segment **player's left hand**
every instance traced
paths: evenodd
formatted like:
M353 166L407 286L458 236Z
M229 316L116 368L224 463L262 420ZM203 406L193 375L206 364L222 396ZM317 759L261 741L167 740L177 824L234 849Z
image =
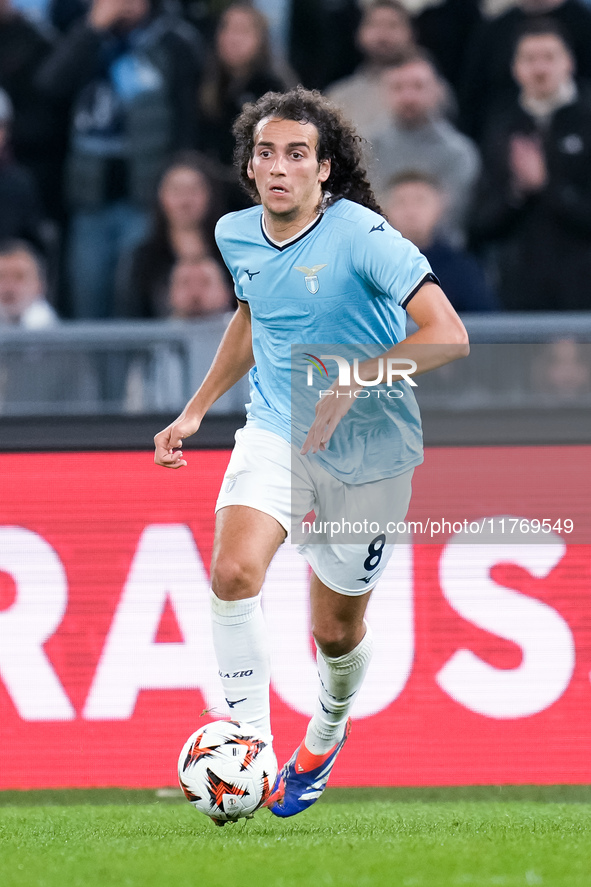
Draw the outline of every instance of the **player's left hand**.
M334 392L330 394L324 393L318 402L315 409L316 415L300 452L303 456L309 452L314 453L325 450L338 424L353 405L356 392L363 386L355 385L339 385L335 383L327 390Z

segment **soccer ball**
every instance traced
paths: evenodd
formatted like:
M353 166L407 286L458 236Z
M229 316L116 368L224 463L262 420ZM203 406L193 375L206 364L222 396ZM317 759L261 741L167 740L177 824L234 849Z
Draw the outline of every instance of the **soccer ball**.
M244 722L219 720L203 726L190 736L181 751L178 763L178 773L180 785L186 797L195 809L209 816L218 825L252 815L269 797L278 772L277 762L271 743L249 724Z

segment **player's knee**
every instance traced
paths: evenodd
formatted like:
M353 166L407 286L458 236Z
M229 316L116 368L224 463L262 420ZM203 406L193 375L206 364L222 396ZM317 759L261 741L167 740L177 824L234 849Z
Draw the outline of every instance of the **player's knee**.
M335 621L322 624L314 625L312 631L316 643L324 655L333 658L345 655L355 646L355 633L353 627L339 621Z
M244 561L230 554L222 557L218 557L212 565L211 578L211 584L213 592L222 600L237 600L258 594L262 583L260 571L256 565Z

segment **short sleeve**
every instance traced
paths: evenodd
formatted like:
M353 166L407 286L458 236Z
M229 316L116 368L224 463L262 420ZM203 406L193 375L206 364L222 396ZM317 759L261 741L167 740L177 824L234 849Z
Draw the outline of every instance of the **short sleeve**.
M214 235L216 243L226 266L231 275L234 285L234 292L238 301L247 302L244 296L243 287L238 283L235 265L231 258L231 250L232 238L227 236L228 220L237 214L233 213L223 217L217 222Z
M374 214L368 215L357 224L351 248L351 257L354 270L378 292L390 298L398 305L405 308L416 293L426 281L439 282L433 273L427 260L414 244L404 238L382 218Z
M248 301L244 296L242 287L234 280L234 289L235 295L237 300L241 302L247 303Z

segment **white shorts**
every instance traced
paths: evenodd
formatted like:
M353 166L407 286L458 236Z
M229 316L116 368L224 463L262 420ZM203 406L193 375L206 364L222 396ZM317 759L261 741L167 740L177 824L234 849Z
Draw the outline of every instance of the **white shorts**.
M216 511L230 505L244 505L268 514L276 519L289 535L293 529L292 539L319 579L334 591L347 595L363 594L375 586L392 554L397 534L395 526L405 519L410 500L413 468L395 477L358 485L347 484L333 477L314 460L300 454L276 433L247 426L236 432L236 443L224 477L216 505ZM330 519L322 520L323 512Z

